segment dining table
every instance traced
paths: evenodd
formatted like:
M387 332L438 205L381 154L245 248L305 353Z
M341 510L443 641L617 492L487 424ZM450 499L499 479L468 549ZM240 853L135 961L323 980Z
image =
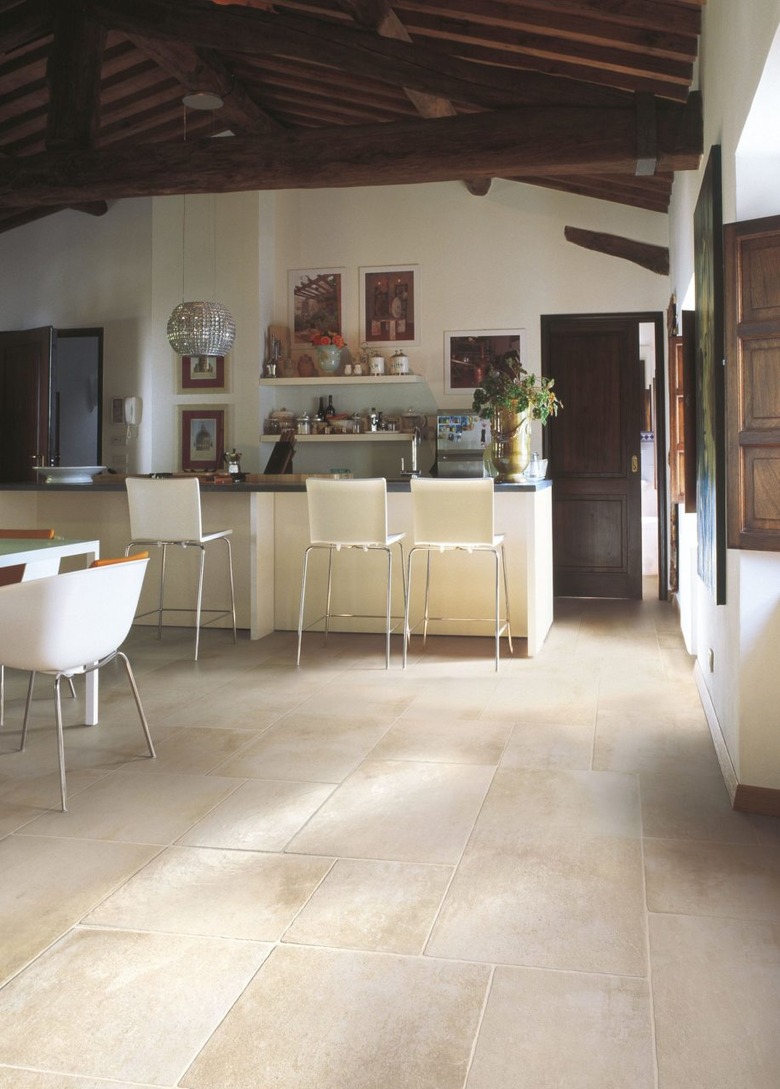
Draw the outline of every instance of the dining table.
M57 573L61 558L83 555L86 567L100 555L100 540L67 539L55 537L51 539L8 538L0 539L0 568L21 565L25 566L24 581ZM98 721L99 671L95 669L85 674L85 692L86 696L85 725L96 725Z

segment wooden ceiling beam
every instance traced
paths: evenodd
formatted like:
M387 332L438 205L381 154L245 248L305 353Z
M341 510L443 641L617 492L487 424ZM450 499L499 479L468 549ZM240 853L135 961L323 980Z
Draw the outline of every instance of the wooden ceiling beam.
M374 125L298 131L262 136L114 148L101 151L67 151L0 161L0 207L36 206L147 195L404 184L486 177L606 173L634 175L636 160L636 126L634 110L550 109L533 108L430 120L417 119ZM701 100L694 94L684 107L668 106L658 111L658 169L665 171L698 169L703 151Z
M49 5L42 0L32 0L18 10L11 9L0 13L0 54L9 53L51 33L52 29L52 20Z
M670 264L668 247L664 247L640 242L616 235L565 226L563 235L570 242L586 249L627 260L660 275L669 275Z
M49 98L46 133L46 144L48 149L83 148L94 147L100 123L100 88L102 57L106 34L105 28L92 17L89 8L89 0L59 0L53 11L54 31L46 69Z

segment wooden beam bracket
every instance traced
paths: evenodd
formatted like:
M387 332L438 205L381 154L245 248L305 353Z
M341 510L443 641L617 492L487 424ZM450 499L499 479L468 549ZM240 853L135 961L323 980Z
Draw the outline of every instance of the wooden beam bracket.
M565 238L574 244L593 251L627 260L660 275L668 275L670 266L669 261L669 249L665 247L635 241L620 236L565 226L564 231Z
M637 157L635 175L639 177L644 176L653 176L657 170L658 152L658 139L655 97L651 94L637 93L636 98L637 128Z

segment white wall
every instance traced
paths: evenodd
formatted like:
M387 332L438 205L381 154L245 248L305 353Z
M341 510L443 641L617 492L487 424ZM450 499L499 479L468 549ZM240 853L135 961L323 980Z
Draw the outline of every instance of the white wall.
M777 653L780 606L780 555L730 550L727 559L727 605L717 607L698 577L680 558L680 604L689 611L683 617L683 629L687 631L740 784L780 788L780 741L777 730L777 708L780 703L780 672L771 664ZM703 34L700 61L700 82L704 106L704 154L701 171L676 175L670 212L672 272L672 289L683 299L693 277L693 214L709 147L719 143L722 149L724 223L751 216L780 214L780 178L776 153L776 113L765 156L757 156L752 141L748 158L738 164L736 154L780 20L780 0L751 0L751 4L735 4L729 0L709 0L703 10ZM709 651L713 651L714 671L709 670Z

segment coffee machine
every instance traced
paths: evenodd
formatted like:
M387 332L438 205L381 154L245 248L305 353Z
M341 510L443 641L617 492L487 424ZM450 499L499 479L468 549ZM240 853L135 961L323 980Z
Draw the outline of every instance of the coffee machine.
M491 440L489 421L480 419L476 412L459 412L439 413L437 417L436 440L436 461L431 473L440 477L481 477L488 474L485 468L485 452L489 448Z

